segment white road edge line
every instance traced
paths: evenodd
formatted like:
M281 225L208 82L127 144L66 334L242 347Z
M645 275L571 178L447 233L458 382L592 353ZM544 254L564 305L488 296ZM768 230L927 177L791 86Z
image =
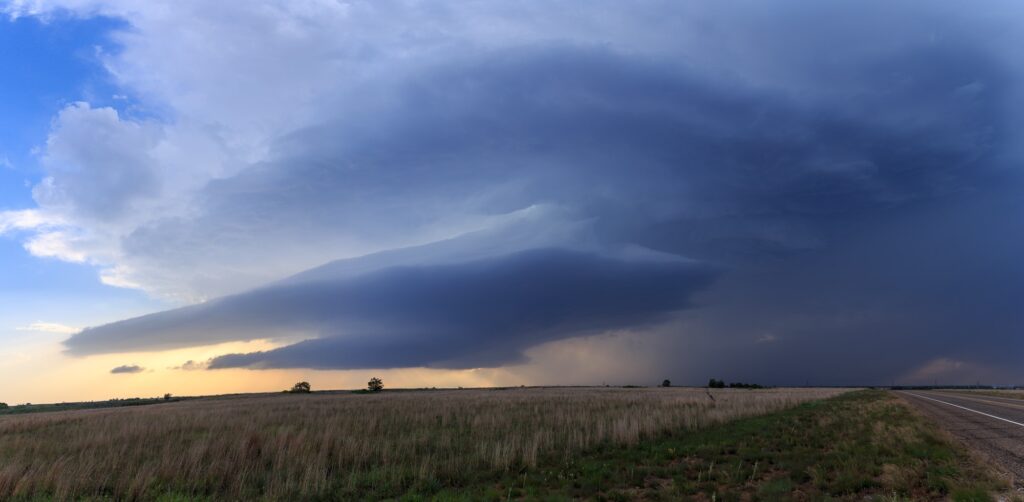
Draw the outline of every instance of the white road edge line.
M1014 421L965 407L940 400L916 394L908 392L906 394L913 396L934 401L951 406L975 413L999 420L1019 426L1024 427L1024 423Z

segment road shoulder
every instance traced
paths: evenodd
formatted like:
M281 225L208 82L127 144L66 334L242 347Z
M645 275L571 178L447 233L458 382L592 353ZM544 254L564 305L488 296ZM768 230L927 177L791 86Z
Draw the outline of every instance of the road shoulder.
M956 444L973 458L1011 486L1017 500L1024 500L1024 465L1005 446L1007 440L998 432L1015 426L976 412L960 409L949 404L961 405L965 403L954 403L946 404L922 398L912 393L895 392L894 394L914 413ZM942 401L953 401L940 395L932 396L928 397ZM978 410L984 413L991 410Z

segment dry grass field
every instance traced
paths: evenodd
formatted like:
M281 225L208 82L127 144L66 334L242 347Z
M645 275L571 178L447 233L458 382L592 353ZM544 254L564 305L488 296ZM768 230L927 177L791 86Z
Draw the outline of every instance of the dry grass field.
M512 472L528 471L544 461L571 462L579 453L606 445L631 445L669 431L696 430L742 417L766 414L842 393L840 389L715 390L713 400L701 389L671 388L530 388L522 389L413 391L372 394L309 394L195 400L133 408L89 410L0 417L0 499L23 498L177 498L286 499L343 496L377 498L456 487Z
M988 395L996 397L1008 398L1024 400L1024 390L1016 389L957 389L955 392L974 394Z

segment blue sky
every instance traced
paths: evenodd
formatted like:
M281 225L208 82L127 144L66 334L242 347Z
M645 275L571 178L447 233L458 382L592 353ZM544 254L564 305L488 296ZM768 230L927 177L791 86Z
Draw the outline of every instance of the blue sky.
M82 19L58 16L44 21L30 17L0 21L0 63L9 77L0 80L0 156L7 164L0 167L0 210L17 210L35 207L31 189L43 178L37 152L44 147L53 117L70 102L85 99L108 104L116 91L95 55L96 47L116 50L108 37L109 31L124 24L118 21L101 17ZM95 268L87 264L35 257L28 252L17 234L0 238L0 261L3 271L0 283L0 344L8 351L16 350L25 340L45 336L45 332L25 330L35 322L82 326L125 315L141 313L164 305L140 291L108 286L99 282Z
M124 25L122 21L101 17L79 18L66 15L58 15L45 20L32 17L5 19L0 26L0 63L13 78L0 79L0 159L6 159L10 165L0 167L0 209L12 210L33 208L32 189L44 176L38 164L38 150L44 147L54 116L70 102L83 100L110 105L117 104L113 97L117 91L96 55L97 48L114 52L118 48L109 38L110 31ZM146 301L140 292L105 286L97 281L95 269L89 265L33 258L15 238L5 238L0 241L0 261L4 266L3 291L7 315L23 318L53 313L39 307L42 302L56 298L106 300L138 306L141 302L151 308L159 304ZM29 313L18 305L22 302L35 306ZM70 316L81 318L79 313Z
M27 184L33 185L41 178L32 150L44 144L53 116L70 101L89 98L109 102L114 89L95 54L96 48L116 49L108 37L109 31L123 23L104 18L79 19L70 17L58 17L44 22L38 18L24 17L5 21L0 36L0 58L8 72L18 78L5 78L0 84L0 92L5 97L0 103L0 127L4 131L0 141L0 151L12 167L0 172L3 177L2 199L4 208L22 208L32 205L31 192L25 189Z
M13 167L0 167L0 338L0 375L74 373L118 392L164 393L173 381L200 393L272 388L291 378L323 378L334 386L365 382L364 370L385 371L400 385L705 381L710 377L775 384L1020 381L1023 317L1015 299L1024 295L1021 147L1023 64L1012 49L1023 44L1024 9L1010 1L967 7L951 3L817 2L531 1L519 2L312 1L176 2L171 7L123 0L5 2L0 63L14 76L0 82L0 153ZM146 368L132 375L108 371L125 365ZM63 396L51 383L30 391Z

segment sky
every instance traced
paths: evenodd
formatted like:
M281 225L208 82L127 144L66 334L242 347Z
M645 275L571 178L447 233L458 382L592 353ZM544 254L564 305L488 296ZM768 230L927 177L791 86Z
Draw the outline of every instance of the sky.
M1024 384L1024 197L1022 97L1024 10L1018 2L819 1L385 1L138 2L123 0L0 0L0 311L0 401L15 403L281 390L302 379L319 388L357 388L376 375L391 387L587 384L703 384L710 378L778 385L958 383Z

